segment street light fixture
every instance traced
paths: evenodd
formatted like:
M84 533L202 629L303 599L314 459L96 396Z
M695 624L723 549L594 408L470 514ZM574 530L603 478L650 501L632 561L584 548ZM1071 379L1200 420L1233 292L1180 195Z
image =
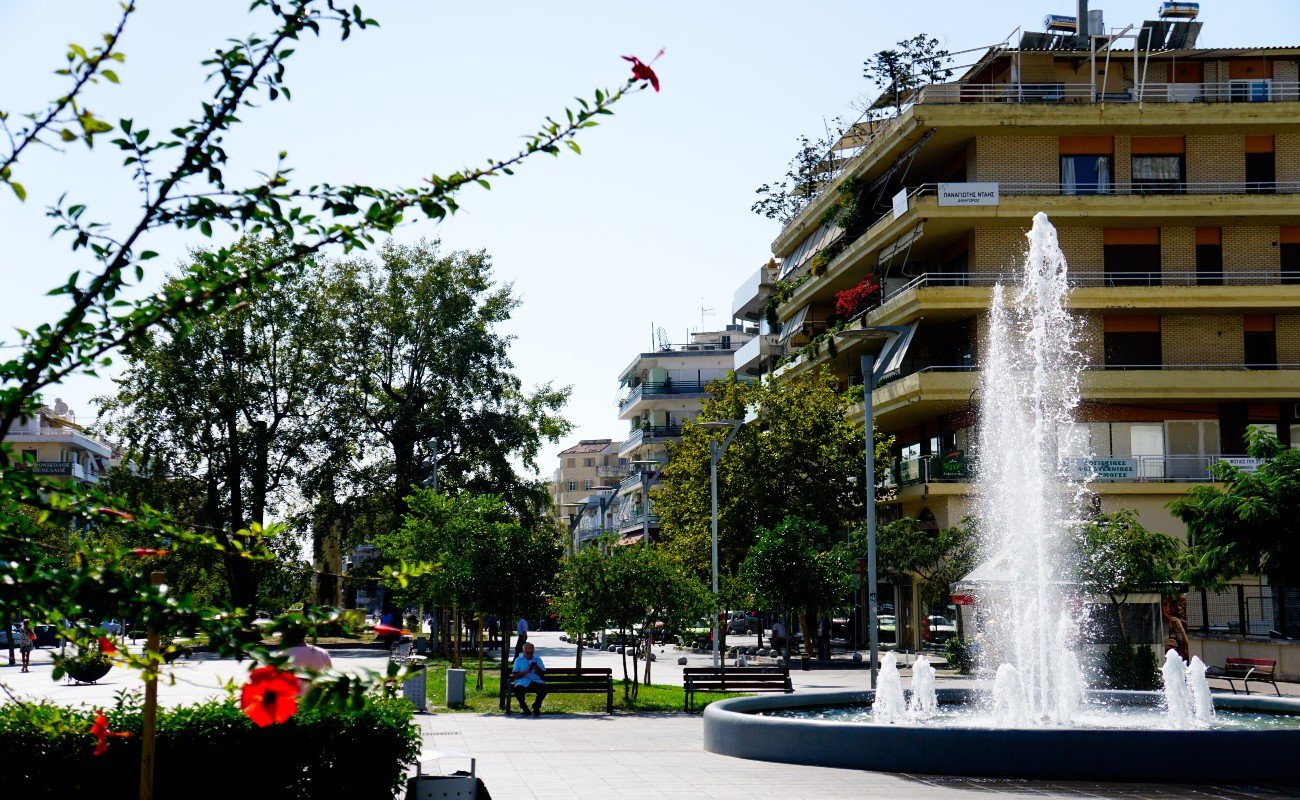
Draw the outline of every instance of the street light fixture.
M639 459L629 462L634 466L640 466L640 476L642 487L643 509L643 545L648 546L650 542L649 527L649 471L648 467L661 465L657 460L649 459Z
M720 667L720 627L716 609L719 597L718 519L718 501L717 478L719 460L742 426L757 420L757 410L749 407L743 420L724 420L696 422L697 427L712 429L731 429L719 447L717 439L710 440L711 488L712 511L711 518L712 592L714 596L715 606L712 623L712 666Z
M870 685L873 690L877 687L879 642L878 619L878 580L877 571L875 471L874 454L874 428L872 392L878 380L875 355L868 353L860 357L860 366L863 377L865 455L865 492L867 537L868 625L870 668ZM912 326L870 326L842 331L837 335L851 339L886 339L881 354L881 363L888 368L905 350L916 327Z

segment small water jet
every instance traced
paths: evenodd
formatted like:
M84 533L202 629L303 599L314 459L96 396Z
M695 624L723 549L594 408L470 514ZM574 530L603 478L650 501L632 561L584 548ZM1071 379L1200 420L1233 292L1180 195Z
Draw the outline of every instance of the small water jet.
M912 674L911 695L909 699L908 709L910 717L914 720L920 720L934 714L937 709L937 700L935 684L936 676L934 667L930 665L928 658L920 654L912 666Z
M1164 663L1160 669L1163 681L1163 693L1169 721L1172 727L1181 729L1188 726L1192 718L1190 693L1186 679L1186 666L1177 652L1171 649L1167 651Z
M1193 700L1192 708L1197 722L1207 726L1213 724L1215 713L1213 701L1206 677L1207 667L1198 656L1193 656L1186 672L1186 680L1192 694Z
M888 652L881 658L876 699L872 707L872 717L877 724L892 724L906 721L906 707L900 674L897 668L897 660L894 653Z

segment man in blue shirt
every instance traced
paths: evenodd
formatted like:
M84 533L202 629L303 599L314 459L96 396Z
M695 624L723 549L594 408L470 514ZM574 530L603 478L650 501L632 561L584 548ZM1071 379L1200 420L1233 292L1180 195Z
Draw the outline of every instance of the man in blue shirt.
M531 712L533 717L539 717L541 705L547 693L544 680L545 668L541 659L534 656L534 645L530 642L524 645L522 654L515 658L512 675L514 679L514 695L526 717L531 711L526 702L526 692L533 691L536 696Z

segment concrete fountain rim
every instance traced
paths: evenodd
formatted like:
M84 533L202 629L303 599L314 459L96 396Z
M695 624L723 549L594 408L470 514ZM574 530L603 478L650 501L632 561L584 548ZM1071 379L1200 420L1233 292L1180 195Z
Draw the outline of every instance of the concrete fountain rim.
M995 777L1180 782L1211 780L1217 782L1300 781L1300 760L1293 757L1300 745L1300 729L1247 730L1203 729L1182 730L1138 729L924 727L920 725L886 725L761 716L754 712L822 706L870 704L875 693L868 691L807 692L727 699L710 704L703 713L704 749L713 753L757 760L878 771ZM1215 694L1216 708L1300 716L1300 699ZM1089 692L1125 703L1157 703L1162 695L1157 692ZM940 704L967 702L985 693L975 689L938 689Z

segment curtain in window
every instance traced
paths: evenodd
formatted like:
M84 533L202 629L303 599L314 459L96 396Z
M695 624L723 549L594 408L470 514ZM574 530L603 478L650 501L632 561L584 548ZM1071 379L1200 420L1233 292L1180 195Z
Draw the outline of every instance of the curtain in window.
M1074 195L1079 193L1078 189L1075 164L1076 159L1071 157L1064 157L1062 161L1061 173L1062 193L1066 195Z
M1181 158L1177 156L1139 156L1133 158L1132 169L1134 181L1151 181L1176 183L1181 181Z
M1110 193L1111 189L1111 181L1110 158L1104 156L1096 158L1096 171L1097 193Z

